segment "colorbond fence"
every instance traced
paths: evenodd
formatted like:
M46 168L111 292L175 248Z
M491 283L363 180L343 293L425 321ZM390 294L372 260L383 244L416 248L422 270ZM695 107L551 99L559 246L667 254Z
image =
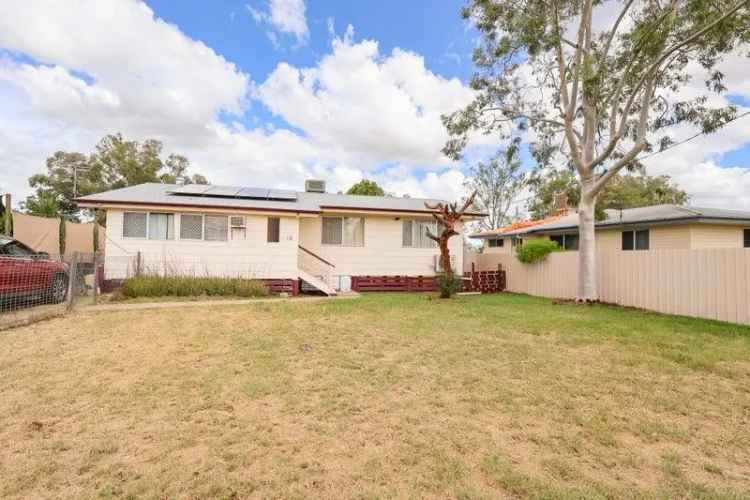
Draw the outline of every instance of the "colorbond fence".
M602 301L667 313L706 318L739 323L750 324L750 249L735 249L723 248L694 250L656 250L640 252L600 251L597 259L599 295ZM475 264L479 270L496 270L499 263L506 272L507 291L547 297L572 299L576 297L578 269L578 252L560 252L551 254L544 261L533 264L521 264L514 255L492 254L480 254Z

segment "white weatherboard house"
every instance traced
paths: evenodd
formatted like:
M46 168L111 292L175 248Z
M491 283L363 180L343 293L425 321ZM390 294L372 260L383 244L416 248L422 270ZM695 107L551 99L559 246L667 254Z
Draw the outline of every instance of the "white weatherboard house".
M322 181L307 181L305 192L269 189L206 185L175 185L148 183L82 197L77 200L80 207L106 209L105 280L119 280L133 273L134 256L138 256L138 266L152 272L221 276L238 276L275 282L305 283L329 295L348 287L352 276L434 276L439 269L438 248L425 234L427 227L435 232L437 227L424 203L438 201L425 199L328 194ZM462 270L462 236L455 236L450 241L454 269ZM469 218L483 215L471 212Z

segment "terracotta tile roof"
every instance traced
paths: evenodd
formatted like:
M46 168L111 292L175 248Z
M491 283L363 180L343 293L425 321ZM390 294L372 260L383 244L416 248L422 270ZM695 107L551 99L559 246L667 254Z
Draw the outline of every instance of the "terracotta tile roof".
M568 215L567 210L558 214L541 219L532 220L530 219L518 221L497 229L475 233L471 237L482 237L493 236L525 229L544 224L546 224L557 221Z

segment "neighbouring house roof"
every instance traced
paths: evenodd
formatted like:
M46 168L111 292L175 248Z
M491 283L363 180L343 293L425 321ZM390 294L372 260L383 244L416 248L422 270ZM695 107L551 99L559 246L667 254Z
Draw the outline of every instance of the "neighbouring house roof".
M156 183L147 183L76 198L79 205L85 207L109 206L146 205L170 207L183 207L311 213L315 214L333 210L344 210L407 213L431 213L425 206L425 202L436 203L442 200L411 198L406 198L316 193L232 186L205 186L205 190L195 185L186 191L203 191L202 193L192 194L184 193L186 187L176 185ZM479 212L467 212L468 216L477 217L487 215Z
M632 226L666 225L691 223L728 224L750 224L750 212L726 209L694 207L665 204L619 210L605 209L606 219L596 222L596 228L602 228ZM486 231L470 235L474 238L491 238L499 236L511 236L540 234L561 232L577 229L579 221L578 213L571 212L564 215L550 217L542 220L534 221L525 221L491 231Z

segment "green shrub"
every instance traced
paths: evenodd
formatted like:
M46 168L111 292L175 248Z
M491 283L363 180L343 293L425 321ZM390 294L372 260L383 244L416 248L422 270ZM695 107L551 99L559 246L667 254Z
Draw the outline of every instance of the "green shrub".
M128 298L176 296L180 297L197 296L224 296L247 297L257 297L269 295L268 289L262 281L237 278L207 277L173 276L142 275L125 280L121 291L123 296Z
M552 252L561 250L559 246L556 242L546 239L538 238L525 241L522 246L517 247L516 254L518 260L524 263L533 263L544 259Z
M440 293L440 298L449 298L460 290L462 285L462 279L454 274L453 278L448 278L447 274L441 273L436 276L436 279Z

